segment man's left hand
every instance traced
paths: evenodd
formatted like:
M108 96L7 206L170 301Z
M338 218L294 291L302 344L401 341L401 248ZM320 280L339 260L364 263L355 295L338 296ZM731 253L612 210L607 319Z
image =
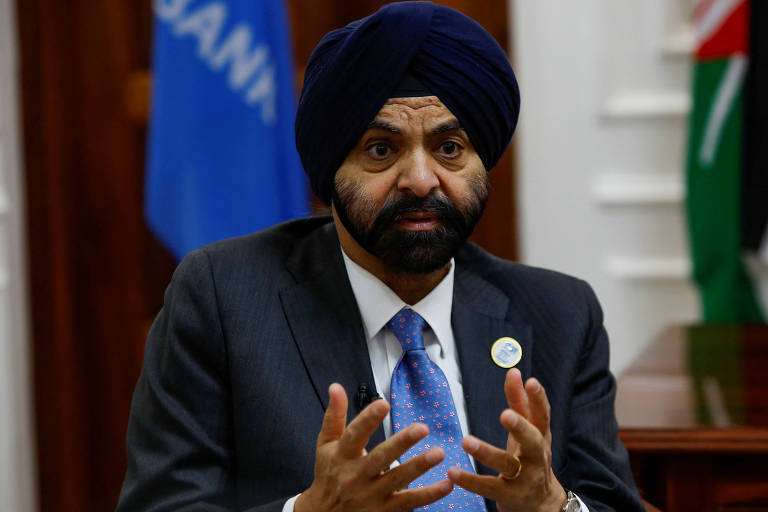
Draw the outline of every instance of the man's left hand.
M495 447L473 436L466 436L462 444L465 451L484 464L500 473L497 477L471 473L452 467L448 473L449 480L470 491L494 500L500 512L528 511L545 512L557 512L566 500L566 493L552 471L551 458L550 406L544 388L535 378L530 378L523 387L520 371L512 368L507 374L505 382L505 393L510 408L502 412L500 419L502 426L509 432L506 450Z

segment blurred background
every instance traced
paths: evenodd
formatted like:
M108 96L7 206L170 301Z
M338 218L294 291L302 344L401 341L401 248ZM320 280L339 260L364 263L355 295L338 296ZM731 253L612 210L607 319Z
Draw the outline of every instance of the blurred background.
M0 510L111 510L115 505L125 471L125 434L132 392L142 365L144 340L179 257L207 241L248 232L318 209L320 203L310 197L293 148L293 110L309 54L324 33L377 10L383 0L160 0L95 2L86 0L0 0ZM768 339L763 329L766 263L765 216L768 206L767 109L757 90L766 90L766 3L759 0L589 0L580 2L508 0L453 0L441 2L464 12L484 26L508 52L521 86L522 112L512 147L490 175L493 189L489 206L472 239L497 255L579 276L593 285L604 307L611 344L611 368L619 377L619 419L641 490L655 504L669 510L767 510L768 384L762 379ZM728 478L717 472L725 465L735 472Z

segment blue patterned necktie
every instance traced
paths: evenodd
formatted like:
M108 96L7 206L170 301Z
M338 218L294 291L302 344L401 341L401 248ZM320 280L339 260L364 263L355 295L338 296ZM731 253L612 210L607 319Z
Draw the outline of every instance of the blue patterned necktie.
M422 336L425 320L413 310L404 307L387 323L400 343L404 351L393 372L390 395L393 433L397 433L413 423L420 422L427 425L430 432L427 437L412 447L400 458L403 462L438 445L445 451L445 459L440 463L409 484L410 488L423 487L447 478L447 471L450 466L456 466L467 471L474 472L468 456L461 446L462 434L459 420L447 379L441 369L430 359L425 350ZM416 510L437 511L486 512L483 498L456 486L449 495L431 504Z

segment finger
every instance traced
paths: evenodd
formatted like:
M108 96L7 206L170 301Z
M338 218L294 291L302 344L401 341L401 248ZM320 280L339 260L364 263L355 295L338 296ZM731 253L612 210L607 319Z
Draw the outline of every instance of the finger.
M525 457L530 460L535 460L545 455L544 444L544 438L537 428L527 420L514 411L508 409L502 412L500 419L502 425L515 439L519 443L521 450L521 458Z
M524 416L527 417L529 413L529 408L528 397L523 386L522 377L519 369L513 368L507 372L505 380L504 389L508 404L510 408L517 411ZM510 453L516 453L518 450L518 443L512 436L508 436L506 446L506 450Z
M426 425L420 423L416 423L399 432L380 444L370 452L367 458L366 465L364 470L370 476L374 476L387 468L398 458L417 442L427 436L429 431Z
M514 437L514 436L510 434L507 436L506 447L506 452L512 454L518 454L520 450L518 441Z
M500 473L511 475L515 475L518 471L520 467L520 462L514 458L512 453L506 451L489 444L470 435L463 439L462 445L466 452L473 456L477 460Z
M403 489L410 483L430 469L438 464L444 459L445 455L444 451L439 448L434 448L426 452L410 459L406 462L392 469L380 478L376 485L380 490L381 493L388 493Z
M381 423L389 411L389 404L383 399L373 401L353 420L349 424L339 440L339 449L341 456L348 458L353 458L360 457L371 436Z
M411 510L434 502L448 495L453 489L453 484L448 480L442 480L433 484L423 488L403 490L395 493L385 508L386 510L399 511Z
M317 443L318 447L328 443L339 439L344 432L346 423L347 407L347 397L344 389L339 383L332 383L329 388L329 401L328 406L325 412L323 423L317 439Z
M544 388L536 378L531 378L526 382L525 387L529 400L531 413L529 418L531 422L541 433L545 438L549 438L551 413L551 407Z
M509 407L527 418L530 412L529 405L528 396L523 386L522 377L520 371L516 368L512 368L506 374L504 389Z
M472 473L460 469L454 466L449 469L448 476L451 482L467 490L496 501L501 501L506 497L510 490L507 484L497 477Z

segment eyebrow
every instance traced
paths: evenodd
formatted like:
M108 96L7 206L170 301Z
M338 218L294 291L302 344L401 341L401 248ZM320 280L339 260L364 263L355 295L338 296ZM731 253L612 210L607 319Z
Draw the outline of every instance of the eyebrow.
M401 134L401 131L392 125L386 122L374 120L368 125L368 129L380 129L392 133L397 134Z
M430 132L435 135L444 133L452 131L463 131L463 129L457 120L455 119L444 123L438 126Z
M453 131L463 131L464 129L457 120L453 119L442 124L431 130L431 134L435 135ZM368 129L380 129L395 134L400 134L403 132L389 123L382 121L375 120L368 124Z

